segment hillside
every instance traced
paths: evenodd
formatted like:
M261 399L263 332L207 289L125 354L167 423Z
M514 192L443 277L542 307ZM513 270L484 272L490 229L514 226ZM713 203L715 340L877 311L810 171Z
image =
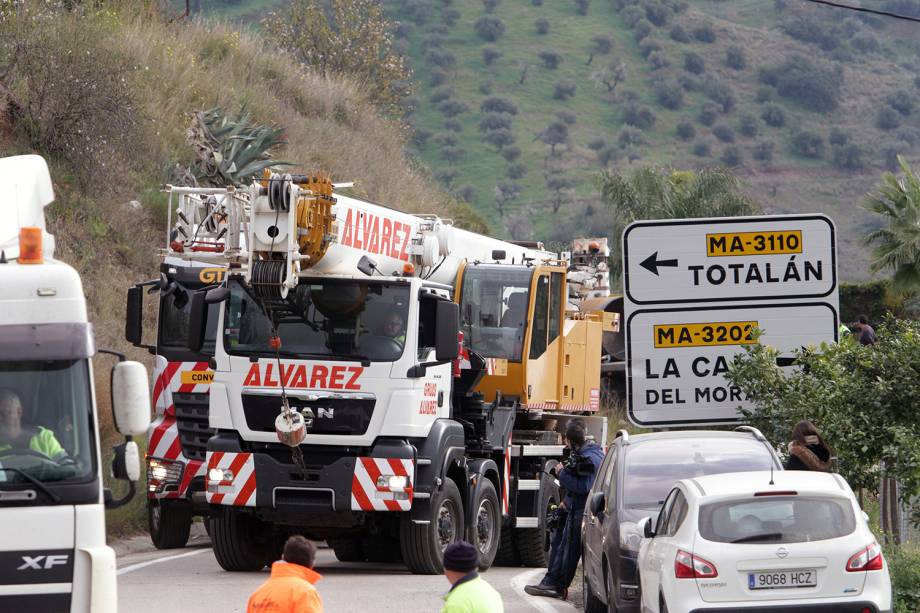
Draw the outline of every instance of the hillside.
M130 284L155 276L166 223L166 199L158 189L191 163L195 152L185 142L191 111L221 106L234 113L245 107L256 121L281 127L286 141L276 158L296 162L295 171L329 170L335 179L357 181L355 192L401 208L476 221L413 166L404 153L405 131L401 125L381 117L364 99L360 86L345 79L323 79L306 72L255 36L230 27L191 20L171 24L139 3L128 1L103 9L83 8L55 10L53 3L22 3L12 12L0 11L0 156L36 152L49 158L57 199L50 209L50 231L56 235L57 256L77 268L82 275L98 346L126 352L130 357L151 363L147 353L127 346L123 338L125 293ZM95 373L106 450L115 437L107 406L109 362L101 358ZM139 495L134 505L109 516L110 527L122 531L141 521ZM153 313L147 311L149 330L153 330Z
M822 211L839 224L842 278L852 280L868 276L861 238L873 220L858 206L899 152L914 160L920 152L920 111L915 108L920 89L920 41L917 25L794 1L734 0L391 0L385 3L396 20L398 43L411 60L418 86L417 96L409 102L415 135L413 150L449 190L474 204L496 230L518 238L568 239L575 233L606 233L610 218L596 195L595 180L600 169L626 170L635 165L664 164L690 168L718 164L737 168L754 196L770 212ZM920 13L920 3L908 1L876 3Z

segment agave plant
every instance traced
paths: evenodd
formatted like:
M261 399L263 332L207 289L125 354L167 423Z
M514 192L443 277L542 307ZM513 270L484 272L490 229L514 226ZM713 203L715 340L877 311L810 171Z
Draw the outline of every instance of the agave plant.
M240 186L247 183L266 168L291 164L273 159L269 150L283 143L281 130L252 122L250 115L244 109L235 117L229 117L221 107L208 110L194 112L192 122L187 131L187 141L195 150L195 158L191 170L199 184L221 187L231 185Z

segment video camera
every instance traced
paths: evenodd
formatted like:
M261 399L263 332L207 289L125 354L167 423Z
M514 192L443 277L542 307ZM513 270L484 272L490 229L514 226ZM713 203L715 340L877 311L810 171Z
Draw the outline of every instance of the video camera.
M589 476L595 474L595 466L588 457L583 455L578 451L574 451L568 448L563 451L563 456L562 463L570 470L578 476Z

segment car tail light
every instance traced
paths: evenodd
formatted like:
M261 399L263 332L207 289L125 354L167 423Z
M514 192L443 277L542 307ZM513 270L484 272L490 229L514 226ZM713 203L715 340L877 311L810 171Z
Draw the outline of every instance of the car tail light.
M680 579L699 578L714 578L718 576L718 572L714 564L704 559L682 550L678 550L676 555L674 564L675 572L675 577Z
M880 546L876 543L872 543L851 556L848 561L846 567L846 571L851 572L857 572L875 570L882 570L884 562L882 552Z

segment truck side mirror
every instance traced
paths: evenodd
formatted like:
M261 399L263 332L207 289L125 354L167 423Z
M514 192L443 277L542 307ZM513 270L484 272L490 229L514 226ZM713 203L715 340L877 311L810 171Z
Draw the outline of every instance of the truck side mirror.
M127 296L125 327L125 339L133 345L137 346L142 344L142 339L143 329L142 325L143 307L143 290L141 286L134 286L128 289Z
M436 360L440 362L446 362L456 359L458 355L459 307L455 302L444 300L438 300L436 310L436 336L435 340Z
M139 450L135 441L126 441L113 447L114 455L111 466L111 476L116 479L134 482L138 481L140 474L140 469Z
M188 324L188 329L187 348L195 353L200 353L202 347L204 343L204 338L207 327L207 322L208 306L206 298L206 292L202 291L192 293Z
M133 361L122 361L113 366L111 383L112 405L115 424L118 431L125 436L135 436L145 434L150 422L150 398L147 372L143 364Z

